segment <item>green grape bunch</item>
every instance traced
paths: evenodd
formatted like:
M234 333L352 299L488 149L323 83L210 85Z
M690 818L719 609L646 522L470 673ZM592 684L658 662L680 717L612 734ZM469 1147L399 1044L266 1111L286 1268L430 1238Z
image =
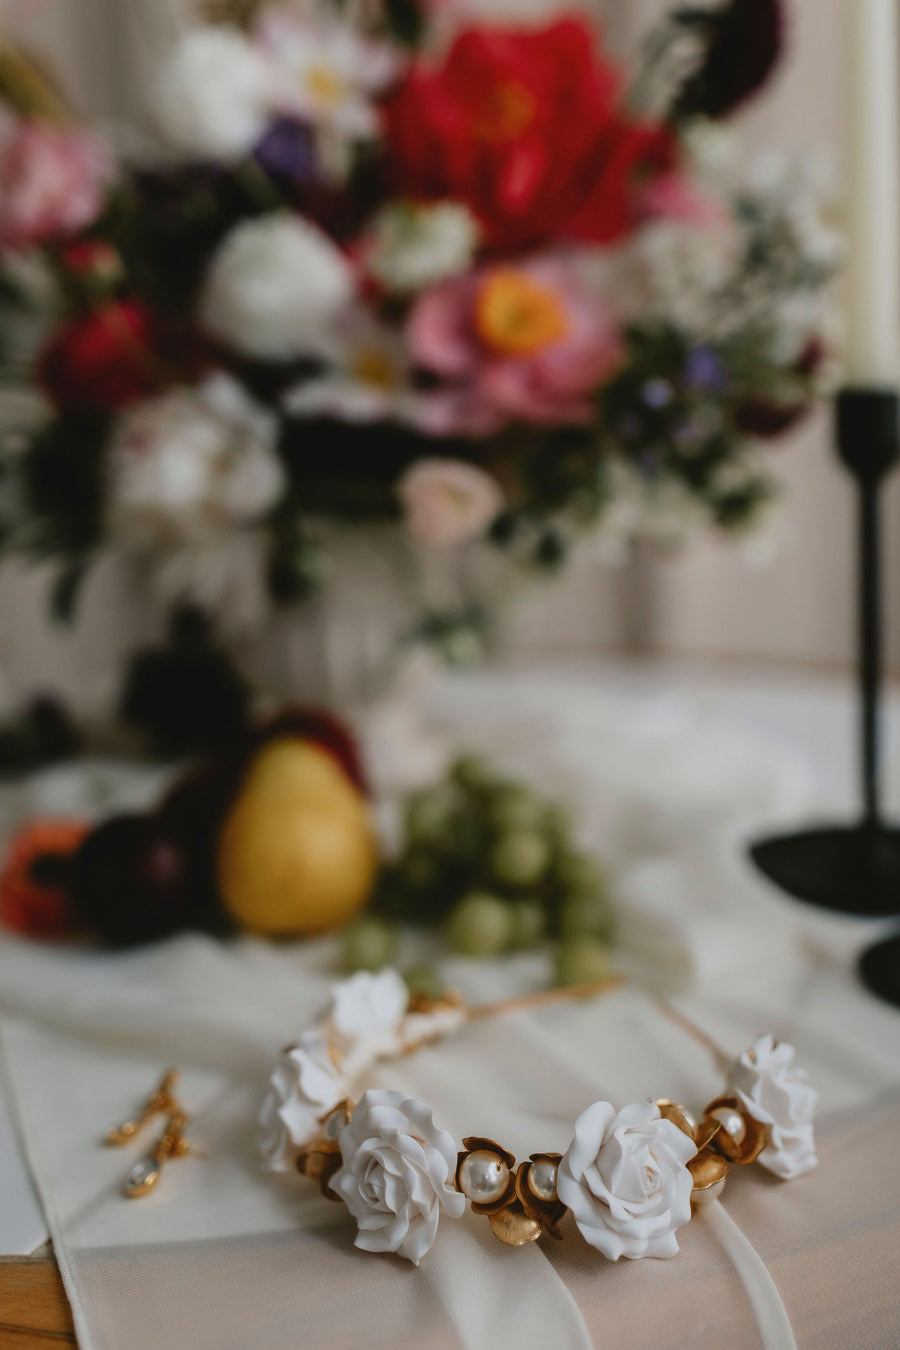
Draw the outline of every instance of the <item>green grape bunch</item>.
M345 934L344 959L348 969L377 969L395 959L401 925L435 930L453 953L478 958L496 958L519 950L552 949L558 983L575 984L609 976L615 924L606 871L597 859L576 845L570 813L523 783L498 776L481 756L465 755L456 761L445 780L411 794L405 803L403 842L398 855L384 867L369 911Z

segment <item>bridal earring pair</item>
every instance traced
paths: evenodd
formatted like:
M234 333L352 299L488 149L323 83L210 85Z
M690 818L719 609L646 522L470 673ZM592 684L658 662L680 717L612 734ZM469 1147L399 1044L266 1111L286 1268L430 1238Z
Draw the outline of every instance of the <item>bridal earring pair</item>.
M123 1187L123 1194L128 1198L139 1198L152 1192L159 1182L165 1162L187 1156L201 1156L192 1148L185 1135L190 1117L173 1092L181 1075L177 1069L171 1069L166 1072L135 1118L110 1127L104 1141L111 1146L118 1147L132 1142L151 1121L161 1114L165 1119L164 1127L146 1157L130 1170Z

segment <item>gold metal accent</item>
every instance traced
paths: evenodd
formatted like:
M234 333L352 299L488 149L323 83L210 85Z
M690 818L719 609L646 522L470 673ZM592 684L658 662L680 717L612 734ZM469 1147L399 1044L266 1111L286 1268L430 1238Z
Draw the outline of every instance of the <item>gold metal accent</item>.
M139 1115L134 1119L110 1127L105 1136L105 1142L111 1146L121 1146L131 1142L137 1135L156 1115L172 1110L176 1105L173 1091L180 1077L180 1070L170 1069L165 1073L157 1087L144 1104Z
M729 1163L718 1153L709 1150L700 1153L686 1164L694 1180L693 1191L700 1191L708 1189L729 1173Z
M720 1121L712 1117L704 1116L698 1124L694 1137L699 1153L708 1147L718 1134L722 1133L722 1125Z
M489 1215L490 1226L495 1235L506 1245L514 1247L523 1246L538 1239L542 1231L542 1225L539 1221L528 1216L519 1204L515 1203Z
M711 1113L715 1110L723 1107L736 1110L744 1122L746 1129L744 1137L740 1142L735 1141L726 1129L720 1127L715 1133L711 1146L730 1161L740 1165L747 1165L755 1161L769 1142L767 1127L742 1110L737 1098L730 1096L724 1096L713 1100L705 1109L703 1123L720 1124L711 1118Z
M536 993L476 1006L468 1009L468 1020L478 1020L556 1003L588 998L612 992L626 984L628 980L623 976L617 975L601 981L595 981L573 986L543 990Z
M657 1099L655 1103L659 1110L662 1118L670 1121L691 1139L695 1139L695 1122L688 1116L684 1107L667 1099Z
M203 1156L195 1151L184 1136L190 1116L182 1109L177 1107L169 1116L164 1130L146 1158L133 1168L123 1187L123 1194L128 1198L141 1198L155 1189L161 1177L163 1166L167 1161L187 1156Z
M412 1013L423 1014L431 1013L443 1009L459 1008L465 1005L461 994L454 990L447 990L437 999L417 991L411 991L409 997L408 1012Z
M517 1199L527 1217L539 1223L542 1229L559 1241L562 1237L558 1226L568 1208L557 1197L552 1200L543 1200L532 1191L528 1184L528 1177L534 1164L540 1162L550 1162L558 1165L562 1158L560 1153L539 1153L531 1155L529 1160L521 1164L516 1175L515 1186Z
M324 1197L332 1201L341 1202L341 1197L331 1189L330 1182L342 1165L342 1157L339 1145L336 1140L329 1140L322 1137L298 1155L297 1168L300 1173L319 1185Z
M655 1000L656 1007L666 1018L695 1040L700 1045L710 1053L718 1068L725 1074L729 1073L734 1057L726 1052L706 1031L685 1014L676 1008L664 998L660 997Z

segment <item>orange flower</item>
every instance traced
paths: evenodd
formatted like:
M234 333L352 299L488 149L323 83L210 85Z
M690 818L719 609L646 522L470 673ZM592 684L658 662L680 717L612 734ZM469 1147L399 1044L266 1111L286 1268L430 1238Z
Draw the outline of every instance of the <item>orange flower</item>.
M75 854L91 828L87 823L61 820L35 820L21 827L10 840L0 875L0 923L12 930L36 938L54 938L72 934L77 926L69 901L66 883L66 865Z

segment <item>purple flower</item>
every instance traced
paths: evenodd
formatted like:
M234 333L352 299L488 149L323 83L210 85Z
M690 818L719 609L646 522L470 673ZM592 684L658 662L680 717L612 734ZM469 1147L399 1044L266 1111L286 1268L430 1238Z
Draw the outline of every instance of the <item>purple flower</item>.
M726 373L719 357L710 346L700 345L691 351L686 361L684 373L685 382L691 387L698 390L720 391L726 383Z
M265 172L293 183L307 183L317 180L317 169L310 131L306 125L291 118L280 118L272 123L254 150L254 157Z
M656 411L664 409L671 403L674 391L670 383L665 379L657 377L646 381L641 390L642 399L646 406Z

